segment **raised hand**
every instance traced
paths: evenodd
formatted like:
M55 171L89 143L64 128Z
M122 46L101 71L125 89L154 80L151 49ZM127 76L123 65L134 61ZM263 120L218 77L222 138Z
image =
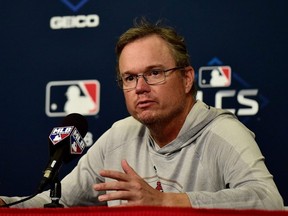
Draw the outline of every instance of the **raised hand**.
M153 188L134 171L127 162L126 160L122 160L121 165L124 172L115 171L109 170L104 170L100 171L100 175L104 177L115 179L116 181L101 183L93 185L93 188L98 191L113 191L113 192L98 196L99 201L124 200L129 201L121 205L130 206L138 206L142 205L155 206L191 206L187 195L183 193L163 193Z

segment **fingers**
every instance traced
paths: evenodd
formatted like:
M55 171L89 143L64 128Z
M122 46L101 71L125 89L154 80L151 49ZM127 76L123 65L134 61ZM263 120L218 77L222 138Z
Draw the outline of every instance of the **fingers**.
M127 174L126 174L122 172L111 170L102 170L98 173L103 177L110 178L120 181L125 181L129 180L127 178Z
M132 196L131 192L127 191L116 191L116 192L104 194L99 196L98 199L98 200L102 202L114 200L127 200L131 199L131 194Z
M130 167L126 160L122 160L121 163L124 173L122 172L111 170L102 170L98 173L103 177L110 178L116 180L116 181L101 183L93 185L94 190L100 191L113 190L123 190L129 187L130 182L131 178L128 173L133 173L135 176L135 171Z
M136 199L137 201L136 197L138 196L138 192L140 191L143 186L143 181L140 176L136 173L126 160L122 160L121 163L122 168L124 172L117 171L113 170L102 170L98 173L103 177L108 178L115 180L116 181L109 181L102 183L95 184L93 185L93 189L97 191L113 191L112 193L108 193L101 195L98 197L99 201L120 200L126 200L130 201Z
M129 187L129 183L128 182L118 181L112 181L110 182L101 183L95 184L94 183L93 188L98 191L104 191L113 190L118 191L125 190L125 188Z
M103 177L111 178L120 181L127 181L129 180L129 176L133 177L138 176L139 178L139 176L128 163L126 160L122 160L121 163L122 168L124 172L125 173L121 172L112 170L103 170L98 173Z
M121 163L122 168L125 173L129 175L134 175L138 176L138 175L128 163L126 160L122 160Z
M107 193L99 196L98 199L100 201L120 200L130 200L138 193L133 192L133 186L132 186L130 182L116 181L110 181L112 182L108 182L96 184L93 185L94 190L99 191L111 191L111 193Z

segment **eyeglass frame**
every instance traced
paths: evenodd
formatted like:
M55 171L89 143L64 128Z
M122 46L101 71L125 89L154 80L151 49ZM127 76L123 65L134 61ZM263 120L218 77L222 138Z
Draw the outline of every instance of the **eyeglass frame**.
M143 73L137 74L131 74L129 75L136 79L135 85L132 89L132 87L128 88L124 88L123 77L120 78L116 80L118 84L119 87L123 90L132 90L136 88L138 83L138 79L141 77L143 78L145 82L149 85L156 85L164 83L166 80L166 73L171 71L171 72L186 68L184 67L186 66L180 66L176 67L167 69L152 69ZM162 80L155 83L150 84L147 79L145 73L147 74L148 73L154 70L157 71L162 72L164 76Z

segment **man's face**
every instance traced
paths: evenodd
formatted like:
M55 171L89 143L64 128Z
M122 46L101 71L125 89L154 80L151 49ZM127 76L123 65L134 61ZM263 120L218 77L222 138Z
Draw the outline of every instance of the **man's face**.
M156 85L148 85L142 77L139 78L136 88L131 90L124 90L124 94L127 108L129 113L135 118L144 124L149 125L161 122L168 123L176 119L182 113L185 106L194 77L187 78L186 76L182 76L180 70L166 73L166 80L164 83ZM168 47L168 45L163 39L155 35L154 35L139 39L125 46L119 58L119 67L120 75L125 73L134 74L143 73L151 69L167 69L174 68L176 65L171 52Z

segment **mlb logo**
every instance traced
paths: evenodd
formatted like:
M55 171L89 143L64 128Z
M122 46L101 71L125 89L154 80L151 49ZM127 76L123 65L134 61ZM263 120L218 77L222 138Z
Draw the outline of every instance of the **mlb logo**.
M51 141L53 145L55 145L69 136L72 131L73 127L74 126L69 126L67 127L57 127L53 128L52 132L50 133L49 138Z
M84 140L81 136L79 132L78 132L76 128L75 128L73 132L72 133L70 140L70 153L73 154L82 154L82 153L86 146L86 144Z
M200 67L199 72L199 81L198 83L201 88L206 88L225 87L229 87L231 84L231 68L228 66L213 66L209 67Z
M46 89L46 102L45 109L47 116L52 117L60 117L65 116L71 113L78 113L85 116L95 115L99 113L100 107L100 83L96 80L79 80L75 81L52 81L47 84Z

